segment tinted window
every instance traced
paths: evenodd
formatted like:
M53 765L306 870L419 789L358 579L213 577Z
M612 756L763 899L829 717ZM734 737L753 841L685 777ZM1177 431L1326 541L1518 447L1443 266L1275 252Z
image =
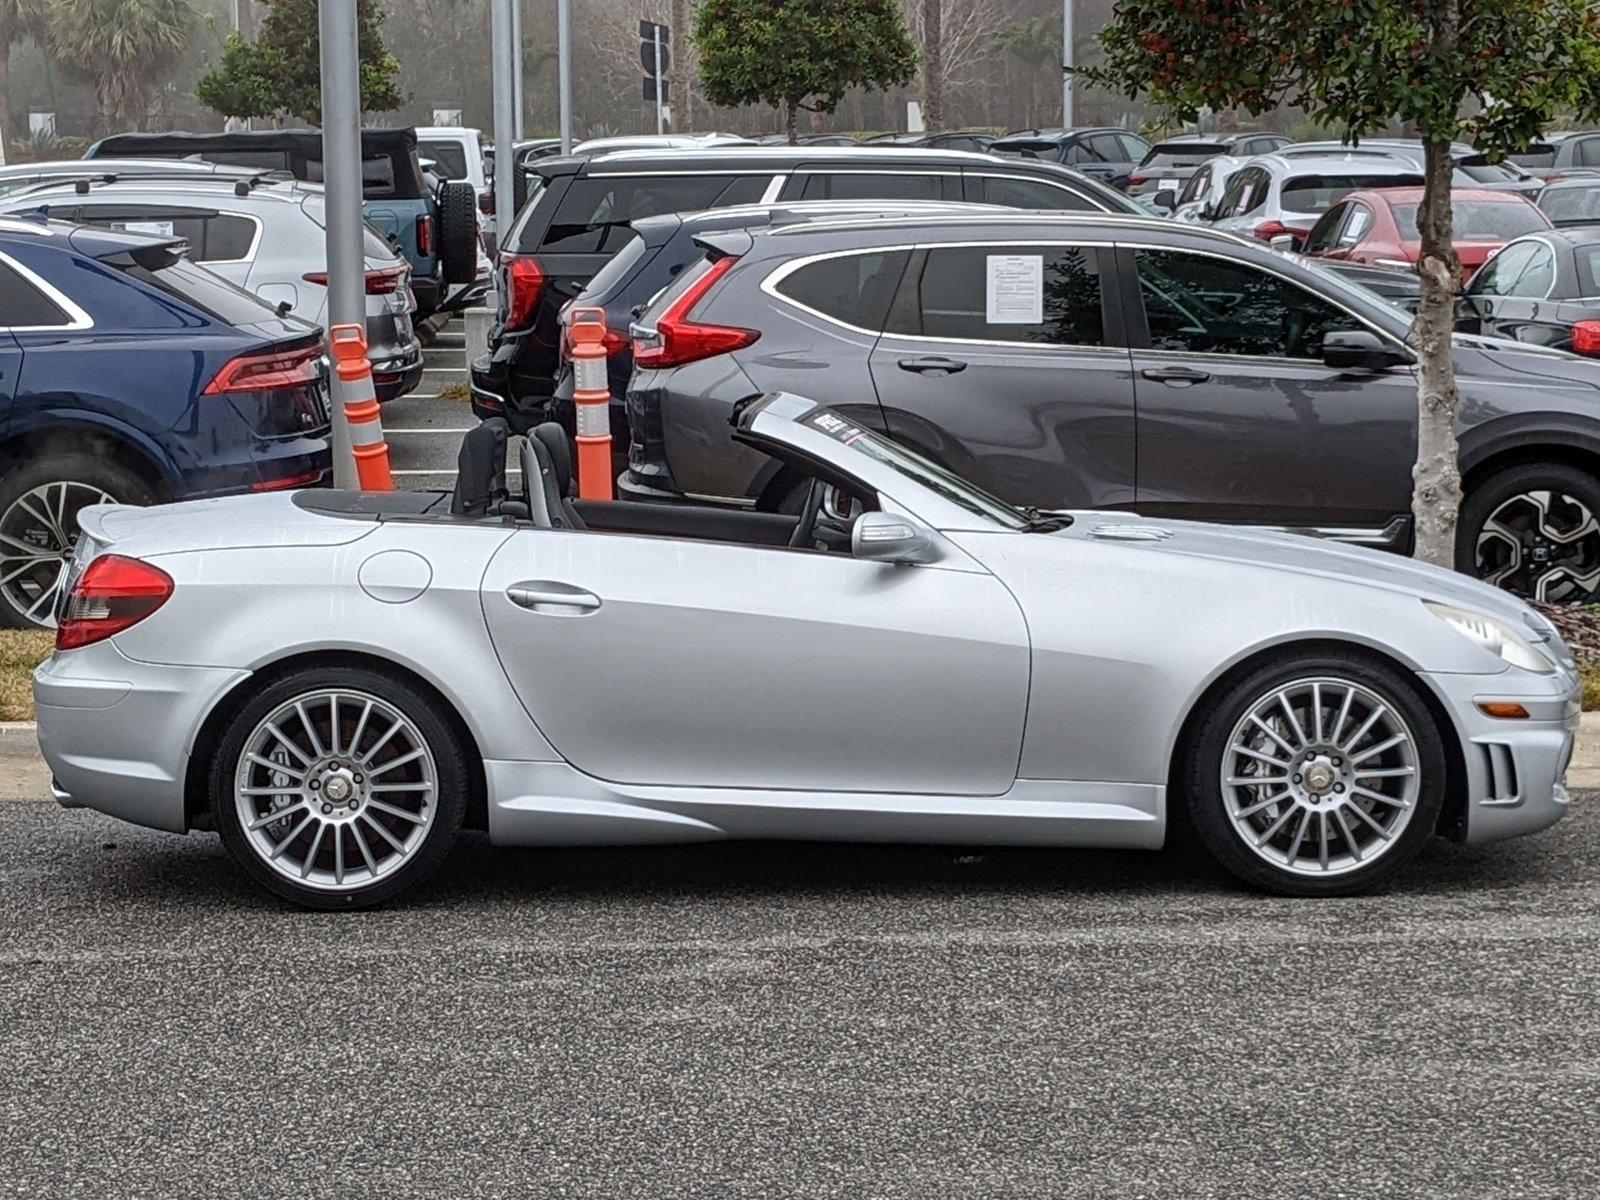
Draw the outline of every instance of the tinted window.
M1312 359L1320 358L1324 334L1351 327L1354 318L1283 278L1246 264L1178 252L1138 250L1135 256L1152 348L1157 350Z
M1537 168L1549 168L1555 165L1556 152L1554 147L1548 144L1534 143L1524 152L1506 155L1509 161L1524 167Z
M1102 211L1085 197L1073 191L1039 180L994 176L984 176L968 182L977 184L977 201L1019 209L1083 211Z
M1526 265L1513 283L1502 294L1510 296L1535 299L1546 297L1554 281L1555 269L1553 251L1542 243L1532 243L1532 252Z
M1190 143L1158 143L1147 155L1140 166L1158 171L1164 168L1182 168L1195 166L1206 158L1225 153L1228 147L1219 143Z
M1309 255L1325 252L1339 244L1339 232L1352 207L1347 205L1336 205L1319 218L1306 237L1303 247L1303 252Z
M889 322L892 331L922 336L1063 345L1103 345L1104 333L1098 270L1093 254L1074 246L1008 246L931 248L909 301L896 305ZM1021 299L1026 309L1029 284L1037 289L1032 300L1039 319L1031 320L1007 303L1000 290L1009 284L1011 299Z
M611 257L605 265L596 273L583 290L581 302L585 304L592 303L602 303L634 276L646 257L647 248L643 239L636 235L626 247Z
M1269 190L1270 175L1260 168L1249 168L1238 172L1229 180L1218 206L1217 215L1221 217L1231 217L1246 214L1260 207L1265 200Z
M123 205L83 205L76 210L73 219L90 224L160 237L184 238L190 246L189 258L199 262L236 261L247 257L255 239L256 223L248 218L229 214L199 213L192 210L174 209L164 210L153 205L144 211Z
M1575 149L1575 160L1585 166L1595 166L1600 165L1600 138L1584 138Z
M1131 134L1119 135L1123 150L1124 160L1132 162L1138 162L1149 152L1150 146L1143 139Z
M1287 179L1282 183L1281 202L1285 209L1297 212L1321 212L1352 191L1376 188L1421 185L1421 177L1346 175L1303 175Z
M71 318L41 292L4 261L0 261L0 328L48 327L69 324Z
M552 253L613 253L634 236L626 223L642 217L711 207L734 180L725 175L695 174L679 176L594 176L574 178L560 202L540 249Z
M1506 240L1546 228L1548 224L1531 204L1458 201L1453 202L1453 235L1456 240ZM1421 240L1418 225L1419 204L1392 204L1391 208L1403 239L1409 241Z
M126 274L171 295L220 322L231 325L244 325L263 321L276 315L272 306L208 270L183 258L153 270L131 264L123 268Z
M1580 223L1600 220L1600 184L1593 186L1548 188L1541 193L1538 202L1540 208L1556 223Z
M1474 277L1469 289L1473 293L1492 295L1503 295L1513 286L1531 258L1537 244L1531 241L1509 245L1489 259Z
M421 140L419 144L419 157L433 160L435 164L435 171L448 180L455 181L466 180L469 176L465 148L460 142L444 140Z
M959 197L959 178L927 174L899 174L863 172L839 172L835 173L812 173L805 176L799 199L805 200L902 199L919 200L937 200Z
M894 294L899 285L909 254L906 250L886 253L852 254L814 262L791 273L778 284L776 290L789 299L847 324L872 331L882 330Z
M726 207L760 202L764 196L772 178L768 173L759 175L743 175L735 177L716 199L716 207Z
M396 191L396 175L395 164L389 155L364 157L362 165L364 197L369 198L394 195ZM324 182L323 161L314 159L306 162L306 179L311 182Z

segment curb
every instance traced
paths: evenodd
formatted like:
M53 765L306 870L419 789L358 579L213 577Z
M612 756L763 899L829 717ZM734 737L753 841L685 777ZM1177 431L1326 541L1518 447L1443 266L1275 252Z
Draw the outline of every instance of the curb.
M0 757L26 757L39 758L40 752L37 736L37 725L33 722L0 722Z

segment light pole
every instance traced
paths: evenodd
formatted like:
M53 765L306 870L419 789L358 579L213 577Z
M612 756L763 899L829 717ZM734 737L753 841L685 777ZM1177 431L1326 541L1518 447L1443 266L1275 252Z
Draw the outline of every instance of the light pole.
M511 32L512 50L512 87L514 98L514 109L513 132L515 139L520 141L524 136L524 114L525 104L523 71L522 0L512 0L511 11L512 28Z
M513 37L515 0L491 0L492 80L495 161L494 192L497 232L502 242L514 219L514 181L518 165L515 161L513 145L516 120L514 111L518 104L513 95L515 79Z
M558 0L558 55L560 135L562 154L570 154L573 142L572 131L571 0Z
M1070 71L1075 65L1073 34L1075 25L1074 12L1074 0L1063 0L1063 72L1062 95L1062 123L1064 128L1071 128L1074 124L1074 103L1073 88L1074 78Z

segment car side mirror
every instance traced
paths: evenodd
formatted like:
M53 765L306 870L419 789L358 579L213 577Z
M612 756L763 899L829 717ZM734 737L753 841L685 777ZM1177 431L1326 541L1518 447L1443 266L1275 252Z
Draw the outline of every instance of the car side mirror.
M1155 207L1170 212L1176 208L1179 194L1175 188L1167 187L1157 191L1152 198L1151 204Z
M1295 239L1291 234L1285 233L1270 238L1268 243L1269 247L1277 251L1290 252L1295 250Z
M1408 364L1411 358L1403 349L1381 341L1377 335L1367 330L1331 331L1325 335L1322 346L1322 357L1325 364L1331 368L1379 371Z
M862 513L854 522L851 534L852 556L864 560L896 564L924 564L937 561L941 557L933 532L911 518L879 511Z

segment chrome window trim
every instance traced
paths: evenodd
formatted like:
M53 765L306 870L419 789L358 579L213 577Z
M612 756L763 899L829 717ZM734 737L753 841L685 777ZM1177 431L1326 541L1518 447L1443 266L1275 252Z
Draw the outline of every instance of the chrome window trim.
M1124 359L1129 355L1128 347L1064 343L1049 343L917 335L858 327L802 303L776 290L787 276L813 263L845 257L906 251L983 247L1058 246L1085 249L1109 248L1112 243L1048 239L984 239L971 241L898 244L823 252L786 262L767 275L759 289L775 300L839 327L864 336L926 343L1016 348L1050 352L1099 353Z
M1193 248L1118 240L1113 243L1118 248L1180 254L1189 254L1247 266L1265 272L1345 313L1383 340L1400 349L1415 359L1415 354L1410 346L1341 301L1312 291L1301 282L1268 265L1227 255L1220 252ZM1293 358L1285 356L1270 356L1215 354L1204 352L1174 351L1145 347L1132 349L1134 353L1155 354L1180 354L1211 359L1265 361L1291 363L1322 363L1320 358Z
M0 330L10 333L80 331L92 328L94 323L87 313L62 292L36 273L4 252L0 252L0 261L13 270L26 281L35 287L68 316L69 320L66 324L23 326L12 326L0 325Z

